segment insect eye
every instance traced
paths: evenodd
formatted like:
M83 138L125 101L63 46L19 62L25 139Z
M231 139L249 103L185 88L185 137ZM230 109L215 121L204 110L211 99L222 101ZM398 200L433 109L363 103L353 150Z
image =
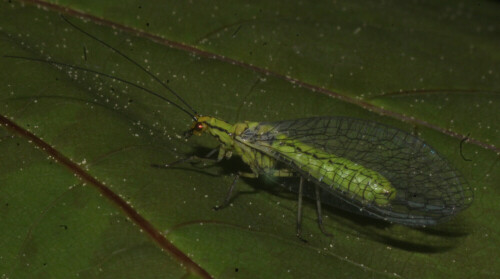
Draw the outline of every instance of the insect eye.
M204 128L203 124L201 123L197 123L195 126L195 130L200 131Z

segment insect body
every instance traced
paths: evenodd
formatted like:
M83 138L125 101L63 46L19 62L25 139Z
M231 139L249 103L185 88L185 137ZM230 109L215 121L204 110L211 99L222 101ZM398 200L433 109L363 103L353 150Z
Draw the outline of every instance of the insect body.
M465 181L456 170L434 150L420 139L404 131L375 122L345 117L321 117L275 122L246 122L230 124L220 119L208 116L201 116L173 90L139 64L124 54L63 18L67 22L76 29L106 46L140 68L182 101L187 109L159 94L148 89L110 75L92 70L53 61L32 58L13 56L8 57L42 62L60 66L69 67L121 81L171 103L194 119L189 134L200 135L207 132L220 142L218 161L236 154L249 166L251 172L239 172L231 186L226 204L239 176L255 178L262 174L274 177L299 177L299 183L289 183L289 189L298 193L297 236L300 235L302 196L306 195L316 200L319 225L322 231L321 206L322 202L362 215L410 226L433 225L447 220L469 206L473 199L472 192ZM312 182L306 185L305 180Z
M248 122L231 125L219 119L205 116L201 118L192 126L198 135L205 131L218 139L221 143L219 159L232 156L233 151L242 158L245 163L249 165L255 177L262 173L277 176L290 176L292 169L275 173L274 169L279 161L287 161L292 165L299 168L317 180L333 188L353 194L362 202L373 202L381 206L387 205L390 200L394 198L396 191L385 177L378 173L346 159L313 147L300 141L288 138L285 134L273 129L273 125L261 125L257 122ZM266 140L258 140L258 138L266 138Z
M194 134L199 135L206 132L218 139L220 143L218 161L233 154L239 155L252 171L247 177L256 177L260 174L285 177L296 175L307 178L320 188L326 198L326 202L359 214L411 226L424 225L432 225L445 221L472 203L472 194L465 181L451 166L423 141L406 132L379 123L344 117L323 117L265 123L251 122L237 123L232 125L216 118L204 116L197 118L191 129ZM302 191L300 187L295 189L301 199ZM317 189L315 199L321 199Z

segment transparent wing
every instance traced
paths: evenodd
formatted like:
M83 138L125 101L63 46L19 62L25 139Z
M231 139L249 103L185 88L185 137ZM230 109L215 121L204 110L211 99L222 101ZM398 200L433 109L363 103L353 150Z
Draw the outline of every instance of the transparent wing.
M355 213L412 226L435 224L446 220L470 205L473 199L473 194L466 182L454 168L432 148L420 139L404 131L375 122L343 117L322 117L286 121L261 123L254 129L249 129L241 135L241 139L251 143L259 149L277 159L313 182L320 185L322 189L321 201ZM322 182L310 175L277 151L269 147L278 134L285 134L289 140L297 140L320 150L346 158L353 162L378 172L388 179L396 190L396 196L389 205L381 206L374 203L364 203L353 197L351 193L341 191ZM273 127L265 133L255 133L263 125ZM307 188L305 195L314 198L313 191ZM294 183L289 189L297 192L297 187Z

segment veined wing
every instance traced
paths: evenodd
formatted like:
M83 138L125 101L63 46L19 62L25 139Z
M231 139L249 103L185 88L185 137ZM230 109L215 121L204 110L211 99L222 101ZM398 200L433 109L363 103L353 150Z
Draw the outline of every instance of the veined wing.
M241 134L239 139L286 164L306 178L320 185L323 190L322 202L359 214L412 226L421 225L432 225L446 220L469 206L473 199L473 194L463 177L442 157L422 140L404 131L375 122L345 117L320 117L276 122L264 122L253 128L248 129ZM299 161L291 159L291 155L275 148L276 141L286 141L291 146L296 146L291 152L299 153L303 151L296 145L300 143L313 148L318 152L330 154L349 160L355 166L359 165L367 169L378 173L387 179L395 190L395 196L382 205L372 201L364 201L333 183L326 183L320 178L313 176L307 171L308 167ZM306 192L307 196L312 196L312 192Z

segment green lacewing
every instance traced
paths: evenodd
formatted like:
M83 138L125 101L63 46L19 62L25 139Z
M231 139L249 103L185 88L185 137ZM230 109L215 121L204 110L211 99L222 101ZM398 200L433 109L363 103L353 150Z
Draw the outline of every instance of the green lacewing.
M256 178L262 175L274 177L289 177L295 181L285 185L289 190L298 193L297 236L301 235L302 197L307 196L316 200L319 227L324 232L321 214L321 204L325 203L361 215L409 226L420 226L433 225L446 221L468 207L473 202L473 193L466 181L451 165L430 146L420 139L407 132L376 122L346 117L330 116L271 122L254 122L248 121L232 124L214 117L200 115L182 98L176 92L138 63L118 50L80 28L63 17L65 21L77 30L97 41L135 65L150 76L181 101L184 106L176 103L154 91L108 74L76 66L48 60L15 56L6 57L29 60L77 69L117 80L142 90L173 105L191 117L193 122L186 136L208 134L216 138L220 144L216 161L236 155L240 157L250 168L252 172L240 172L236 175L225 201L227 205L239 176ZM180 163L201 158L191 156L173 163Z

